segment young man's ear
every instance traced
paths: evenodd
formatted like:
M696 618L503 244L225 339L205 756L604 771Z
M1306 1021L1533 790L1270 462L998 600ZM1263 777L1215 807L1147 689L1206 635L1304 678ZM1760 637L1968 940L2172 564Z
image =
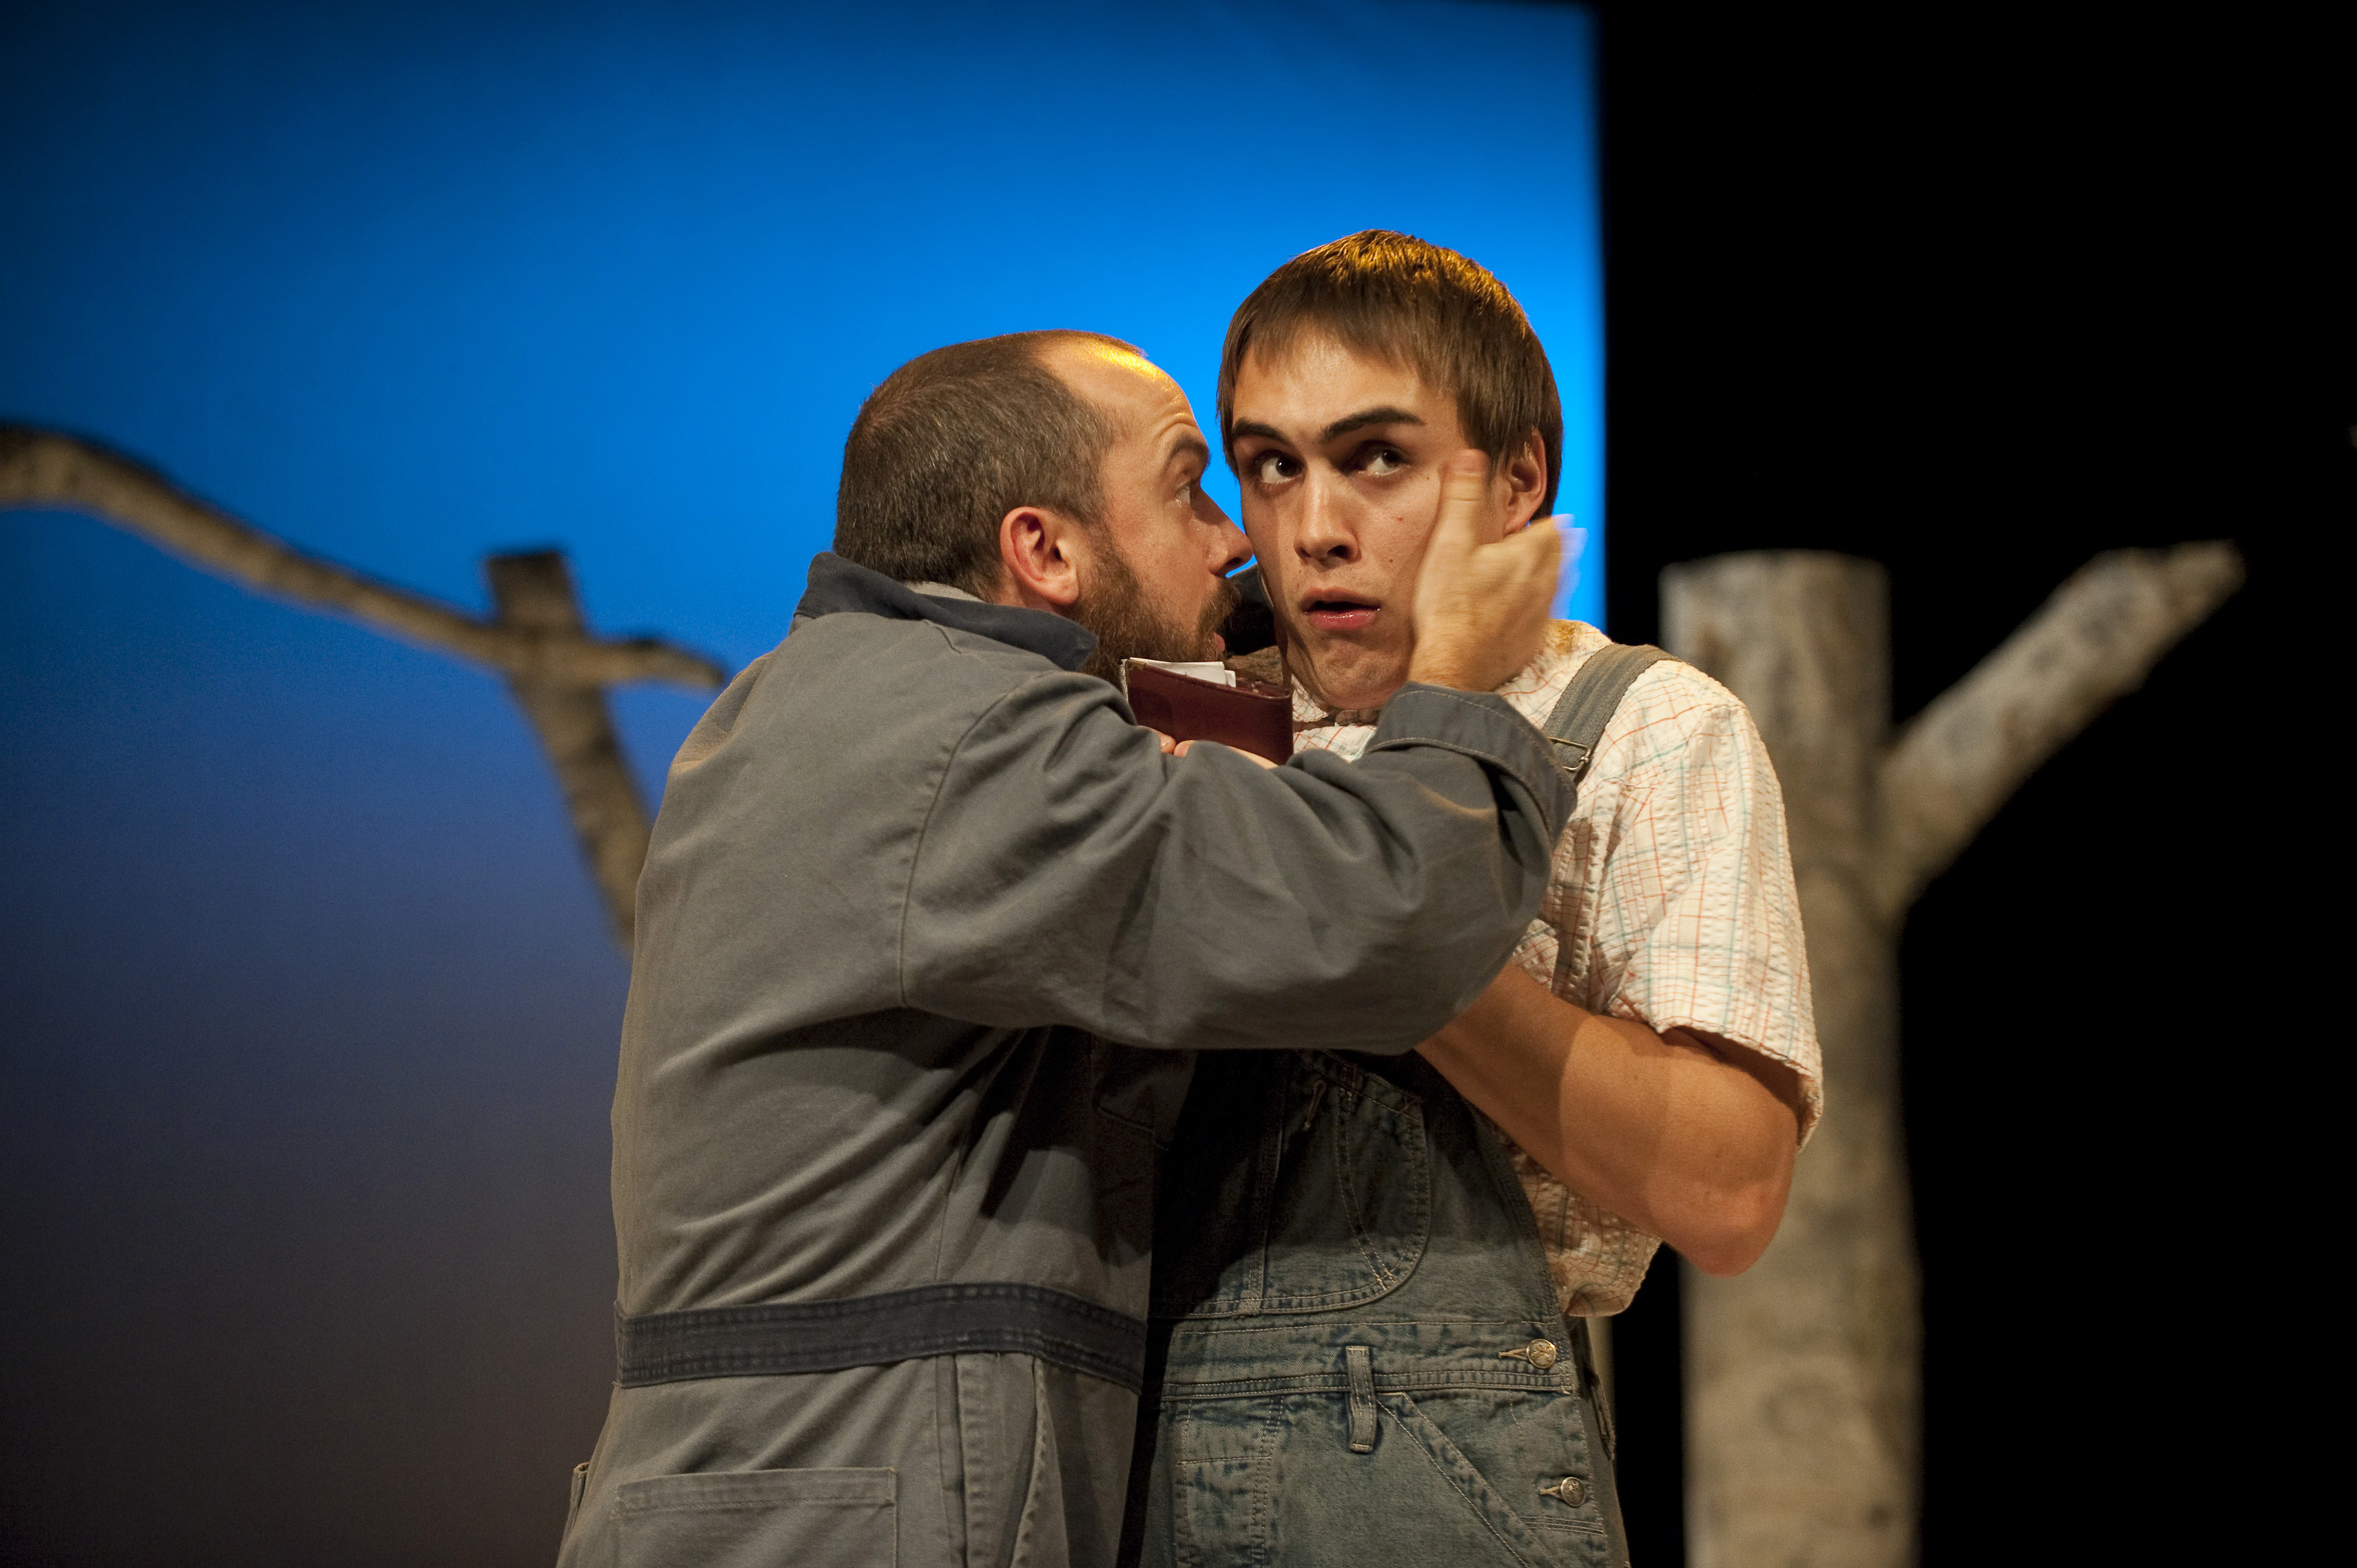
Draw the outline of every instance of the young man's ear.
M1536 515L1544 490L1547 469L1544 439L1535 428L1531 431L1520 448L1497 467L1496 479L1504 489L1506 531L1512 532L1529 523Z
M1013 509L1003 517L999 532L999 561L1006 603L1068 615L1080 596L1082 560L1086 548L1084 532L1072 520L1050 510L1027 506Z

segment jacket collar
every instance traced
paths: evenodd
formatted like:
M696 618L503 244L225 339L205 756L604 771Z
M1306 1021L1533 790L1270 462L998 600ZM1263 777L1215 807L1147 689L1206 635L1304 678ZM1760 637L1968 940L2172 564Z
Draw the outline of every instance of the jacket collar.
M1049 612L920 593L886 575L851 563L830 552L818 553L812 562L806 592L795 611L796 618L842 613L864 613L890 618L928 621L987 638L1044 657L1065 670L1078 670L1097 649L1096 636L1076 623Z

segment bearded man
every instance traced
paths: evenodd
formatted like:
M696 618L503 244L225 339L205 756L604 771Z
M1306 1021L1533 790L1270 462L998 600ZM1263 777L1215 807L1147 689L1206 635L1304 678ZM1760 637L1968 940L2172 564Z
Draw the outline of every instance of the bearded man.
M1199 486L1211 453L1177 384L1117 339L1059 331L936 349L896 371L866 401L845 443L834 553L818 556L787 639L736 677L673 763L643 876L613 1120L619 1375L596 1455L577 1471L562 1563L732 1565L1108 1564L1114 1556L1142 1365L1156 1167L1200 1049L1284 1046L1405 1052L1488 985L1535 910L1568 796L1536 729L1488 690L1538 650L1556 553L1546 530L1477 544L1484 463L1470 453L1437 497L1437 531L1415 592L1426 639L1361 761L1315 752L1276 769L1218 745L1172 750L1137 725L1107 675L1124 656L1212 659L1245 541Z

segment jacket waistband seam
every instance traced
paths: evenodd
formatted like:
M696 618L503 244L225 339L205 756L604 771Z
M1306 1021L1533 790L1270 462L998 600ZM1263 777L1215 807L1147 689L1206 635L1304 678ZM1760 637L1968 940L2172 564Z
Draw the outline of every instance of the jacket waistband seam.
M725 1377L802 1375L948 1355L1021 1353L1137 1391L1143 1388L1146 1326L1143 1321L1064 1292L1036 1285L986 1282L941 1285L819 1302L744 1305L616 1317L618 1382L625 1388Z

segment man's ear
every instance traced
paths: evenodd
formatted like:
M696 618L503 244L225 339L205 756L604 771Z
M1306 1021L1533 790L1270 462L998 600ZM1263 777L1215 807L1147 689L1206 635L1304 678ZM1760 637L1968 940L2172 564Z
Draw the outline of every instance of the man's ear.
M1544 439L1536 428L1531 430L1522 446L1496 468L1496 479L1504 486L1506 532L1511 532L1524 527L1535 517L1544 489L1547 469Z
M1010 510L1002 520L999 532L999 554L1003 585L1015 605L1069 616L1081 593L1082 558L1086 553L1085 532L1072 520L1052 510L1026 506Z

